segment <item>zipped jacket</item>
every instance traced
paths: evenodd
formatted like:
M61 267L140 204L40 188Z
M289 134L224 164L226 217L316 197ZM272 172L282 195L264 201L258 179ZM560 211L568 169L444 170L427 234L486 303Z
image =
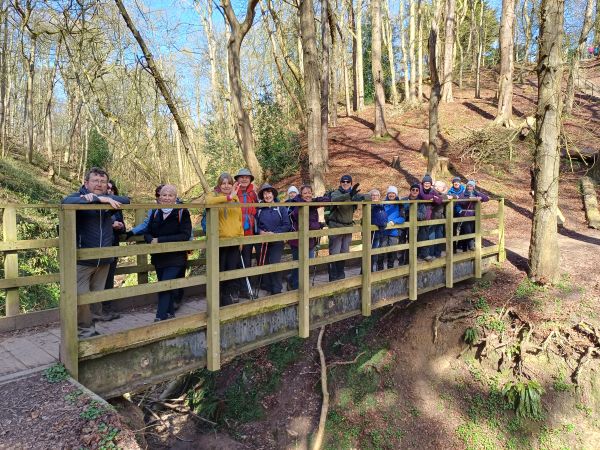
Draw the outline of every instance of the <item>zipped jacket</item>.
M242 215L242 224L244 231L244 235L253 235L255 228L255 215L257 211L255 207L245 207L242 205L241 209ZM259 199L252 183L250 183L245 191L240 187L237 193L238 201L243 204L247 203L259 203Z
M256 229L256 235L261 231L277 233L283 233L291 231L291 224L287 207L281 206L277 203L273 202L271 207L257 208L257 212L255 217Z
M161 209L152 210L149 223L148 230L144 236L146 242L150 243L153 238L157 238L158 243L188 241L192 230L192 226L189 211L186 209L173 209L166 219L163 218L163 213ZM172 252L155 254L151 254L151 262L157 268L161 268L175 266L185 266L187 259L187 251Z
M475 216L475 212L477 201L473 201L467 202L464 201L460 202L455 202L455 215L461 217L470 217ZM489 201L489 197L485 194L475 190L470 193L466 190L460 198L470 198L479 197L481 198L481 202L485 202Z
M76 238L77 248L88 248L109 247L113 245L113 238L114 238L112 225L113 221L112 216L115 212L111 210L82 210L76 212ZM79 192L73 193L61 200L63 204L100 204L101 202L97 199L90 202L80 196L91 193L83 185ZM94 266L98 266L102 264L109 264L115 259L111 257L88 260L77 261L77 265ZM130 204L129 198L124 196L107 195L102 195L111 198L123 204Z
M402 204L385 204L384 207L388 218L388 222L392 221L396 226L405 222L404 213L404 209ZM390 236L400 236L400 229L390 229L385 231L385 235ZM389 200L386 195L386 200L390 201Z
M309 230L318 230L323 227L319 221L318 207L314 206L309 207ZM294 207L291 215L292 225L292 231L296 231L299 230L299 215L300 207ZM328 202L332 199L326 196L316 197L311 199L311 202ZM309 240L309 248L312 249L317 245L318 238L312 236ZM297 238L292 240L288 241L291 247L298 247L298 242ZM291 201L294 203L301 203L305 201L298 195Z

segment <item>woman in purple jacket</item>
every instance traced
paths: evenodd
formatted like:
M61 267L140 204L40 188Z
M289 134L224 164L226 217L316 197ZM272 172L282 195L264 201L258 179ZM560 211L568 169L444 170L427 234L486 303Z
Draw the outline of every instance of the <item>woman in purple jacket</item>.
M427 173L423 178L420 187L418 199L421 200L431 200L433 203L426 203L423 210L424 212L424 217L418 219L420 220L431 220L432 218L433 208L434 204L438 205L442 203L442 198L432 186L432 177ZM427 225L418 227L418 241L422 241L435 239L435 226ZM428 246L424 247L420 247L418 251L419 258L426 261L430 261L435 258L435 246Z
M300 189L300 194L293 199L292 203L299 202L327 202L331 200L327 197L319 197L313 198L313 193L311 185L303 185ZM323 225L319 222L318 207L309 207L309 230L316 230L321 229ZM292 226L292 231L299 230L299 219L300 207L294 207L291 214ZM290 290L298 289L298 269L291 270L290 285ZM293 259L297 261L299 256L298 245L298 240L294 239L289 241L292 253ZM315 248L319 238L309 238L309 258L315 258Z
M489 197L485 194L476 190L476 182L473 180L468 180L465 191L460 197L462 199L469 198L483 202L489 201ZM476 208L477 201L464 201L460 202L456 202L455 211L455 215L459 217L474 217ZM475 240L472 239L458 241L457 252L467 251L467 250L471 251L475 249ZM460 234L470 234L475 232L475 221L466 221L462 223Z

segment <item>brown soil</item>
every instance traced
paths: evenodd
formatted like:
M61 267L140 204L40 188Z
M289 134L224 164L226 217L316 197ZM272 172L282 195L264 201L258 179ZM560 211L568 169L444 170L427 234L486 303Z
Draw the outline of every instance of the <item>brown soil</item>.
M0 449L62 449L85 448L91 449L108 448L139 449L132 432L127 427L117 412L98 398L95 399L67 380L51 383L40 373L2 385L2 408L0 408ZM92 411L97 412L94 417L83 418L82 414ZM113 429L114 433L114 440L109 435ZM116 447L109 447L110 442Z

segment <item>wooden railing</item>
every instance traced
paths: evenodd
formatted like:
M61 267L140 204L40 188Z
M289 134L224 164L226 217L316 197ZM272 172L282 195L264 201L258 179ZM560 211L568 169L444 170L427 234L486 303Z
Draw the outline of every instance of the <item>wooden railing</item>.
M308 229L309 206L330 206L349 203L299 203L294 205L300 208L298 231L273 235L248 236L236 238L220 238L218 230L218 210L225 207L232 208L232 204L207 206L207 234L205 239L174 243L131 245L89 249L76 249L76 212L83 209L104 209L104 205L63 205L59 206L60 239L16 240L16 211L21 205L0 205L3 210L4 240L0 249L4 253L5 279L0 281L0 288L7 289L7 315L19 313L18 286L60 281L61 360L76 379L80 361L173 336L186 330L206 329L207 368L217 371L221 365L220 333L222 324L269 310L274 310L298 304L298 337L308 337L310 328L310 299L351 288L361 288L361 313L367 317L372 311L371 284L408 275L408 299L417 299L417 278L420 271L445 267L445 286L452 287L455 282L453 268L456 261L474 260L474 277L481 277L483 257L497 254L499 262L504 259L504 203L501 199L495 212L483 215L481 203L477 202L475 217L453 218L454 201L446 202L446 218L416 222L418 202L387 202L392 203L410 203L410 220L403 224L387 228L408 229L409 242L388 247L371 249L371 233L377 228L371 225L371 202L354 202L362 219L359 224L341 228ZM206 311L132 329L125 332L79 340L77 333L77 306L108 301L118 301L135 296L180 288L205 286L207 305ZM266 271L275 272L298 268L300 287L296 290L219 308L219 282L257 275ZM264 267L250 267L219 273L219 247L256 243L282 241L299 239L299 257L297 261L286 261ZM117 274L138 273L138 285L77 294L77 261L104 257L136 257L136 264L117 268ZM147 254L204 249L206 257L193 260L192 265L205 264L206 273L168 281L148 283L148 272L154 269L147 261ZM60 273L29 277L18 277L15 252L25 249L53 247L57 245L60 250ZM309 274L312 266L361 258L362 275L311 287ZM309 238L346 234L360 235L360 249L341 254L309 258ZM408 250L408 265L377 272L371 272L371 256ZM445 243L446 257L428 262L417 261L418 248ZM417 241L418 228L426 225L444 225L445 238L423 241ZM475 249L472 253L453 254L453 243L465 239L475 239ZM475 220L475 233L453 236L453 223ZM138 224L155 204L124 205L123 210L134 210ZM497 225L493 228L483 228L482 223L496 219ZM205 205L189 204L173 206L177 208L197 208ZM483 238L497 240L491 245L483 247ZM47 208L48 204L33 206Z

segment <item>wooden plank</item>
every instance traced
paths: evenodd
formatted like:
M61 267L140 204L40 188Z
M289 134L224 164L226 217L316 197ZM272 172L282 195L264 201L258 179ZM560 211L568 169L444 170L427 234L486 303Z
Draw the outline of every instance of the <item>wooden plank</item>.
M447 288L452 288L454 282L453 278L454 274L454 264L453 259L454 255L453 248L453 227L454 205L453 201L449 201L445 207L446 222L445 226L446 244L446 266L445 275Z
M298 316L299 336L302 338L308 338L310 333L310 280L309 247L309 238L308 234L309 228L309 207L305 206L300 206L299 215L298 248L299 257L298 262L299 277L298 292Z
M475 247L475 278L482 278L482 250L481 227L481 202L477 201L475 207Z
M0 279L0 289L9 289L29 286L43 284L60 282L60 278L58 273L53 274L38 275L32 276L27 276L15 278L5 279Z
M371 237L371 204L364 204L362 207L362 275L361 302L361 311L363 316L371 316L371 273L372 269L371 258L371 249L373 240Z
M348 251L350 252L339 254L329 255L311 259L309 263L312 266L316 265L327 264L331 262L342 261L361 258L361 251Z
M206 244L205 241L195 240L191 241L175 242L150 244L141 244L120 246L116 246L93 248L77 249L77 260L85 260L102 258L117 257L134 256L142 254L155 254L179 251L197 250L205 248Z
M353 226L330 228L324 228L320 230L312 230L308 232L308 236L311 237L334 236L344 234L356 233L362 231L362 226L358 225L353 225Z
M118 300L141 295L145 295L157 292L161 292L176 289L206 284L208 278L204 275L192 276L194 277L180 278L141 285L130 286L99 291L91 291L80 295L78 299L78 304L82 305L98 303L103 301Z
M144 221L147 216L147 210L141 209L135 209L135 222L136 226L140 224ZM148 270L142 271L137 274L137 285L148 283ZM144 267L148 265L148 258L146 254L141 254L136 256L136 262L137 266Z
M285 233L279 233L270 235L262 235L246 236L220 239L220 247L227 247L237 245L247 245L251 244L260 243L273 242L284 241L297 238L297 232L287 232Z
M18 240L17 231L17 219L16 208L12 207L6 207L3 212L3 240L7 242ZM19 297L19 292L18 288L8 288L6 292L5 315L10 317L19 314L20 310ZM16 252L9 252L4 255L4 279L13 279L19 277L18 264L18 256Z
M498 259L501 264L506 260L505 239L505 207L504 200L503 198L498 201L498 220L499 236L498 240L499 252Z
M219 280L223 281L258 275L266 271L273 272L288 270L298 267L298 261L290 261L288 262L279 263L273 264L268 264L261 266L257 266L249 268L243 269L237 269L224 272L219 274Z
M206 266L206 281L207 317L207 330L206 334L207 342L207 366L208 370L213 371L219 370L221 365L220 338L220 297L219 274L219 226L218 209L206 208L207 220L206 259L211 262Z
M395 245L384 247L373 249L371 249L371 254L372 256L382 254L404 250L409 249L409 244L398 244L396 245Z
M206 327L207 319L207 313L201 312L151 324L107 335L103 335L84 340L79 343L79 359L86 359L139 346L145 344L175 336L184 332L192 332Z
M60 317L61 331L60 360L74 379L78 380L78 358L77 279L76 256L77 252L76 243L76 211L59 210L60 229L60 250L59 254L60 262Z
M409 300L417 300L417 250L418 252L417 243L417 233L418 229L417 224L417 203L413 202L410 206L409 215L409 276L408 284Z
M59 242L58 238L45 239L21 240L9 240L5 234L4 238L4 242L0 242L0 251L4 252L7 251L30 250L36 249L53 248L58 246Z
M438 244L446 244L446 238L440 238L438 239L434 239L418 242L415 244L417 248L430 246Z
M260 314L281 309L288 306L294 305L299 303L298 295L297 291L291 291L260 298L252 301L246 301L236 304L229 305L221 308L220 313L220 323L224 324L232 321L254 316Z
M454 242L469 239L473 239L476 237L476 233L469 233L471 234L467 234L456 236L454 236L453 239ZM469 219L473 220L475 219L471 218Z

